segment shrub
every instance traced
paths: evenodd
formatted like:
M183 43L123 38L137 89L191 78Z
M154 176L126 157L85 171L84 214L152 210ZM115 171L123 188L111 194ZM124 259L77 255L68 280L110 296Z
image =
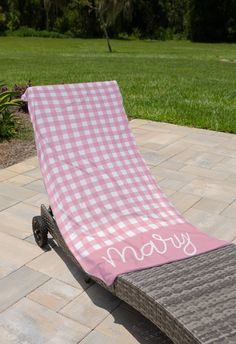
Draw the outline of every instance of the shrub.
M141 38L141 30L140 32L139 28L136 27L135 29L134 27L131 35L130 38L134 40L137 40Z
M0 139L1 141L5 139L9 140L11 138L16 135L17 128L17 124L16 119L14 114L16 110L17 109L21 106L22 102L20 99L14 98L16 96L15 92L9 91L8 91L6 86L4 84L0 84Z
M28 87L32 86L31 83L30 79L28 82L28 84L24 85L19 85L15 84L13 88L13 92L14 92L16 98L21 98L21 97L25 92ZM26 113L28 113L28 106L26 102L22 102L20 108L20 109Z
M130 38L128 34L129 33L123 32L122 32L118 34L117 38L121 40L130 40Z
M32 86L31 83L30 79L27 84L21 85L19 85L15 84L12 90L12 97L20 99L21 97L25 92L28 87ZM20 109L21 110L26 113L28 113L28 107L26 102L21 102ZM6 91L9 91L8 87L5 85L1 85L0 83L0 94Z
M53 38L65 38L69 37L67 35L52 31L42 30L35 30L35 29L23 26L18 29L13 31L11 30L6 31L6 35L8 36L27 37L34 37Z
M173 38L173 32L170 28L166 28L160 27L159 29L155 31L154 38L160 40L164 41L168 40L172 40Z

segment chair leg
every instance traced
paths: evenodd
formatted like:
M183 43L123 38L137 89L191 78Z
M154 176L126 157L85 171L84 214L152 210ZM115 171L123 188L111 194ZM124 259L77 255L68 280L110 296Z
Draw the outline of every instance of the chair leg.
M91 277L86 274L84 278L85 283L88 284L93 280L90 278Z
M48 230L41 216L34 216L32 220L32 228L35 240L38 246L41 248L45 247L48 243Z

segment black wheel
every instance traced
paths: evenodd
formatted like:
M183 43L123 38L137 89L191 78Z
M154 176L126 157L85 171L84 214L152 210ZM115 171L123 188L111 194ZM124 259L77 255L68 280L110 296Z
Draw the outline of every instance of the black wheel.
M48 231L43 221L41 216L34 216L32 220L32 227L35 240L38 246L42 248L47 245L48 241L48 236L47 238Z

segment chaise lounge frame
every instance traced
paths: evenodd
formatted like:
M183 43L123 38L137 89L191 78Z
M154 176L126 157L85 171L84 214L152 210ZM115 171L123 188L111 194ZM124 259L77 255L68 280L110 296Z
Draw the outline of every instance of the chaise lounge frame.
M87 276L136 309L152 322L170 338L163 335L162 341L158 341L158 344L168 344L172 342L176 344L236 344L236 247L233 243L222 248L183 260L160 266L128 273L119 276L111 287L107 287L102 281L92 276ZM68 248L59 230L50 207L41 205L41 215L33 218L32 224L35 240L40 247L47 245L47 236L49 232L58 245L73 262L81 269L80 265Z

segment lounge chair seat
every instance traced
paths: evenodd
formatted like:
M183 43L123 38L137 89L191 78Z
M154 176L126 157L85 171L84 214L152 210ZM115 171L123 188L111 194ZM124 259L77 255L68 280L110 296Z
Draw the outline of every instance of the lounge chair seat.
M236 344L236 245L232 244L188 259L147 269L131 272L121 275L111 287L107 287L100 279L93 279L99 284L130 305L155 324L168 338L164 335L157 344L170 344L169 338L176 344ZM50 211L42 204L41 209L41 217L46 228L66 254L81 270L81 267L68 248L62 236Z

